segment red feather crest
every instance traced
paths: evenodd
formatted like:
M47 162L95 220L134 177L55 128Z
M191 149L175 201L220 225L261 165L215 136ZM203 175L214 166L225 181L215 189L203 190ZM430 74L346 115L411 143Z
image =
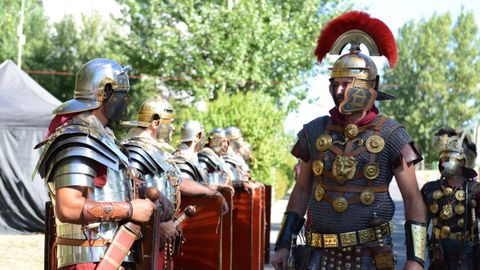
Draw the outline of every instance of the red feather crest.
M337 17L327 24L326 26L322 31L317 41L317 46L315 50L315 54L320 63L329 51L339 36L348 31L353 30L360 30L370 35L375 42L381 55L385 56L389 62L390 68L394 67L397 61L397 49L394 37L392 33L386 24L380 20L370 17L370 15L364 12L358 11L350 11Z

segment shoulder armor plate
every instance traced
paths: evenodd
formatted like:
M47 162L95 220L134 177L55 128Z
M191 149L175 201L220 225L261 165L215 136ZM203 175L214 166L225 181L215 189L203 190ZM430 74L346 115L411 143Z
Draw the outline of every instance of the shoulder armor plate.
M39 172L41 177L48 180L50 171L57 163L66 158L73 157L82 157L93 160L110 168L116 171L120 169L120 164L126 160L126 156L118 149L114 142L103 134L89 126L86 122L76 119L72 119L57 128L55 132L43 143L45 147L38 162L34 172Z

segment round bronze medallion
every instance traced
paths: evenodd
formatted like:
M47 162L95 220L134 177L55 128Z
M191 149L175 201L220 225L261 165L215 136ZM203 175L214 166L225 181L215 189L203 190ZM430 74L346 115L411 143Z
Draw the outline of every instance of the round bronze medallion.
M441 229L441 238L444 239L448 238L448 237L450 233L450 227L448 226L443 226Z
M365 205L371 205L375 200L375 196L374 192L373 192L369 190L364 190L366 191L361 192L360 197L360 201Z
M432 218L432 223L435 227L436 226L438 222L437 218Z
M457 225L460 227L463 227L464 225L464 219L460 219L457 221Z
M440 213L440 217L445 220L446 220L450 219L453 215L453 210L451 205L449 204L447 204L443 206L441 211Z
M382 137L381 137L377 135L372 135L374 136L369 137L366 142L366 146L367 150L371 153L378 153L382 151L384 147L385 143Z
M320 160L315 160L312 165L312 169L315 176L320 176L322 174L324 166L323 162Z
M455 197L458 201L462 201L465 200L465 191L463 190L459 190L455 192Z
M363 169L363 174L366 179L372 180L378 177L379 173L379 168L378 164L373 163L369 163L365 165Z
M323 199L324 193L325 192L324 189L321 184L316 184L315 190L315 194L314 194L316 202L317 201L321 201Z
M345 128L344 133L345 137L347 137L349 139L355 138L358 134L358 127L354 124L348 124Z
M316 143L316 147L318 151L323 151L321 152L328 150L332 144L332 139L330 135L326 134L322 134L317 138Z
M439 199L443 196L443 192L440 190L435 190L433 193L432 197L434 200L438 200Z
M445 196L449 196L453 193L453 189L451 187L448 187L444 188L443 192Z
M465 208L463 204L460 203L456 205L454 209L456 214L461 215L465 212Z
M430 212L434 214L438 212L438 205L435 201L433 204L429 206L429 208Z
M341 213L346 211L348 207L348 203L346 199L342 197L336 197L332 203L332 205L336 212Z

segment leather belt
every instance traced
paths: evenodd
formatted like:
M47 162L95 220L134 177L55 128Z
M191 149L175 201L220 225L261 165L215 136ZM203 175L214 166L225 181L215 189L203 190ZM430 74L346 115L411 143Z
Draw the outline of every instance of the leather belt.
M323 184L325 185L322 185L325 191L330 192L356 192L360 193L367 190L373 192L386 192L388 191L388 187L387 185L373 186L347 186L333 185L329 185Z
M93 240L87 240L75 239L63 238L57 237L56 240L56 244L58 245L73 246L92 247L105 247L108 245L108 241L104 240L105 239Z
M324 234L307 231L305 233L306 241L307 245L312 247L319 248L335 248L353 246L366 243L372 241L391 235L393 231L393 221L389 221L377 227L369 228L361 230L342 233Z
M441 229L441 228L434 227L433 230L434 233L433 234L435 239L438 240L446 239L455 240L465 240L469 239L469 231L465 232L453 232L446 234L442 234Z

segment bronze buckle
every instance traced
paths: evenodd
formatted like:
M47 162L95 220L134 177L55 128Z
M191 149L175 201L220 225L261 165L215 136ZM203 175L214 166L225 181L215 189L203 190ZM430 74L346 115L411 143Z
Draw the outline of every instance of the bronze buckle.
M338 247L338 235L336 234L324 234L323 237L323 247L328 248L334 248Z
M356 245L357 243L356 232L354 231L350 232L342 233L340 235L340 239L341 245L342 247Z

